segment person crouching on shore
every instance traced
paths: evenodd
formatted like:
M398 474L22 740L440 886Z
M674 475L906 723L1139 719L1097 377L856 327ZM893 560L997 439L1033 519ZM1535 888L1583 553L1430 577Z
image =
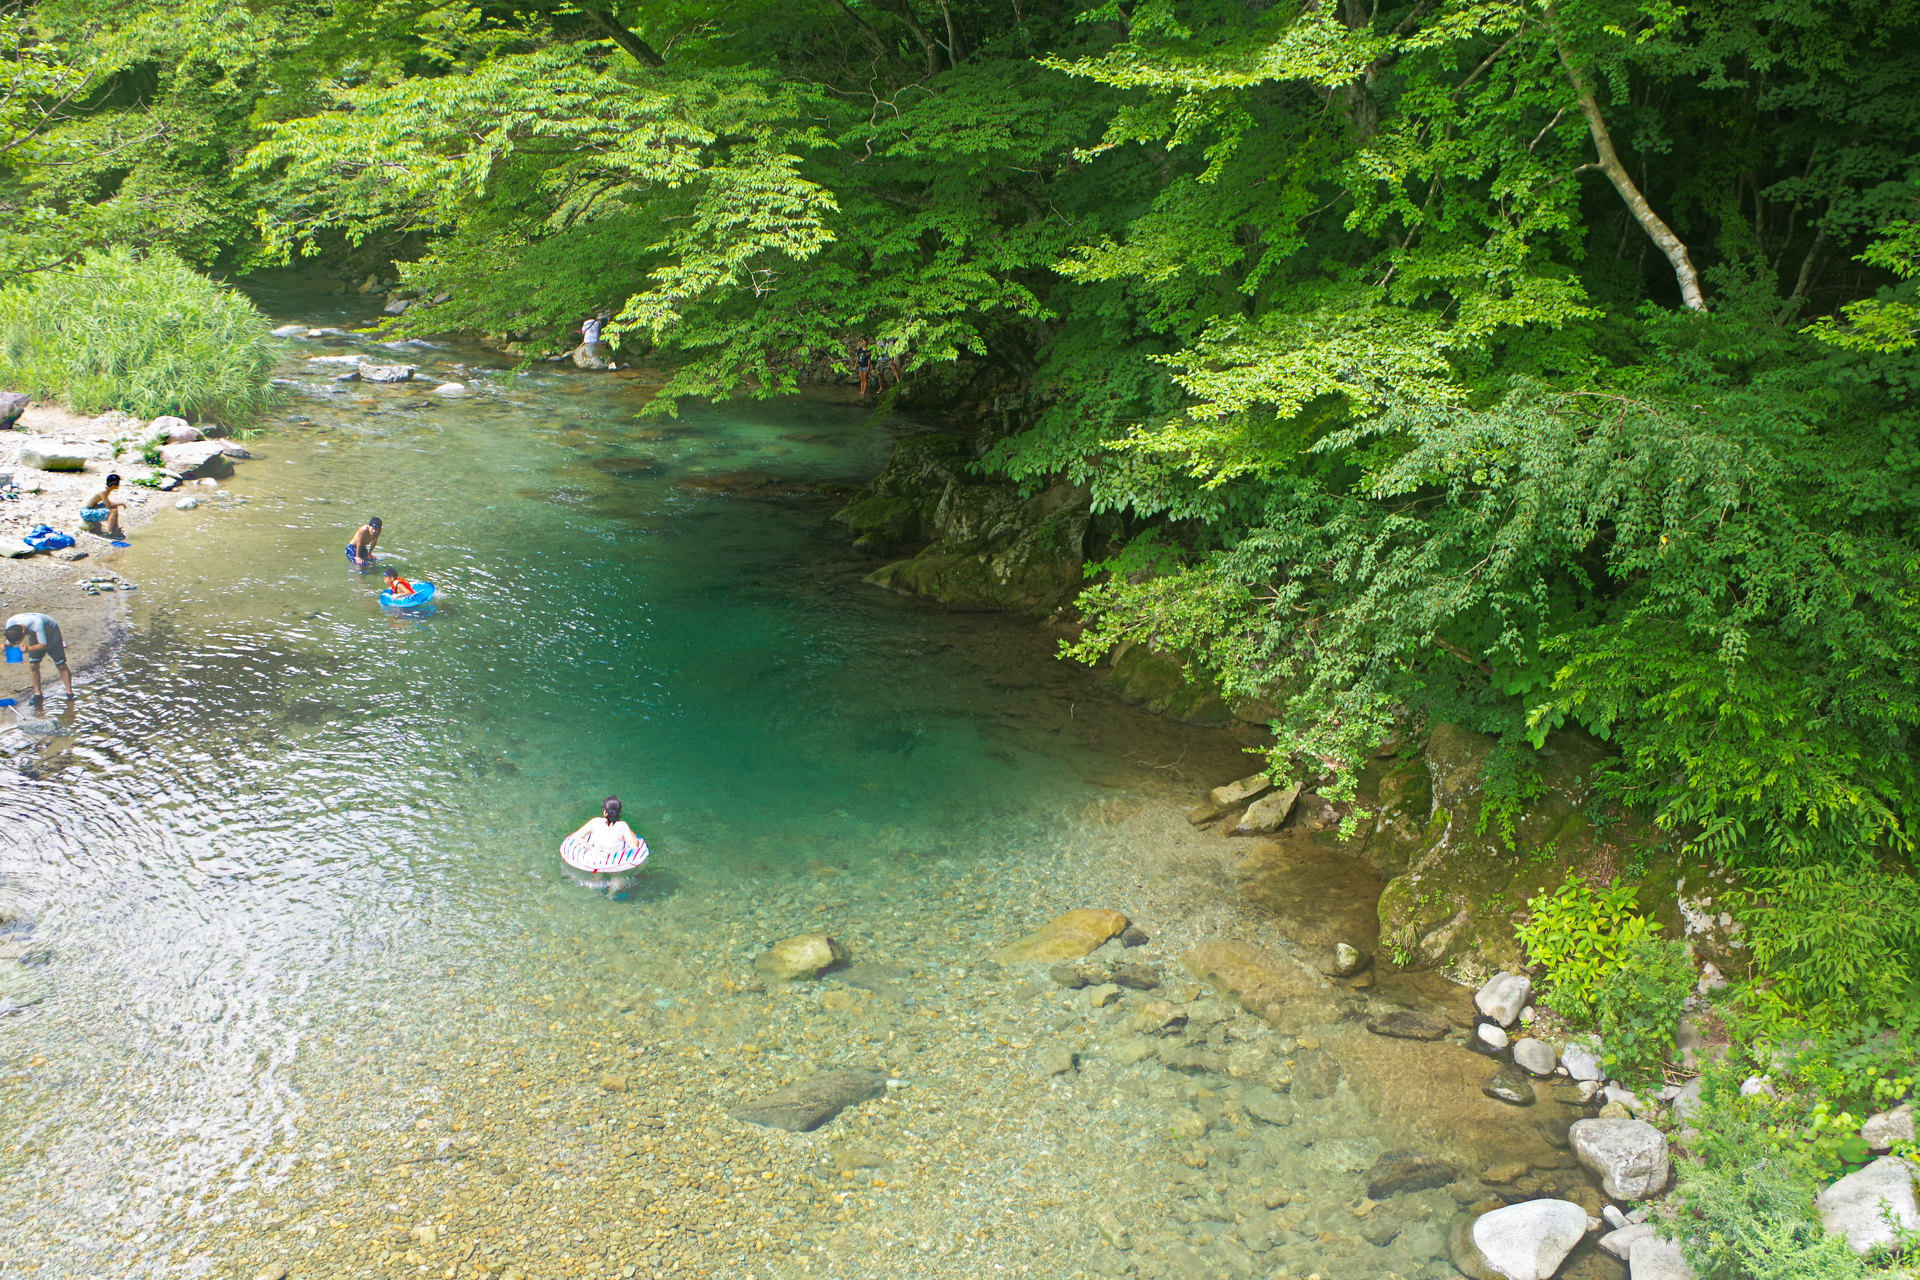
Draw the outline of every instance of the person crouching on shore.
M80 514L82 524L91 527L105 526L104 532L107 537L117 540L124 538L120 514L125 504L117 499L116 493L122 478L117 474L109 474L106 478L104 488L89 499Z

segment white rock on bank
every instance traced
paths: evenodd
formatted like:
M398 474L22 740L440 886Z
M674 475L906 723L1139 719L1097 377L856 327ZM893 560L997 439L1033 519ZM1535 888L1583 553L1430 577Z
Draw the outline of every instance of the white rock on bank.
M1863 1256L1877 1246L1894 1246L1897 1227L1910 1231L1920 1228L1920 1206L1916 1206L1913 1165L1895 1156L1883 1156L1865 1167L1842 1178L1819 1193L1814 1202L1828 1233L1843 1235L1854 1252Z
M1627 1224L1600 1237L1598 1244L1602 1249L1623 1261L1627 1260L1634 1244L1639 1240L1653 1236L1655 1230L1651 1224Z
M1912 1104L1904 1104L1890 1111L1871 1115L1861 1127L1859 1135L1871 1149L1884 1150L1901 1141L1916 1142L1916 1123Z
M1493 976L1474 996L1475 1007L1484 1015L1494 1019L1504 1027L1511 1027L1532 995L1532 982L1525 974L1501 973Z
M17 458L19 465L46 471L71 472L83 471L88 463L102 456L102 451L91 445L70 443L49 437L28 437L21 445Z
M202 439L202 432L184 419L177 416L162 416L152 420L148 425L147 432L150 436L172 444L194 443Z
M6 539L0 541L0 556L12 559L19 559L28 557L36 554L35 549L28 545L23 539Z
M1570 1145L1579 1162L1602 1177L1603 1190L1616 1200L1642 1200L1664 1189L1671 1171L1666 1138L1648 1122L1635 1119L1588 1119L1575 1122L1569 1130Z
M1546 1280L1553 1276L1567 1256L1586 1234L1590 1218L1582 1207L1566 1200L1534 1200L1489 1211L1474 1222L1470 1236L1488 1267L1511 1280Z
M1651 1235L1634 1241L1627 1258L1631 1280L1695 1280L1695 1276L1677 1243Z
M1509 1041L1508 1033L1499 1026L1489 1023L1481 1023L1476 1028L1476 1035L1482 1043L1495 1050L1502 1050L1508 1047Z
M1561 1063L1565 1066L1570 1077L1576 1081L1602 1081L1605 1077L1604 1064L1597 1049L1577 1043L1568 1043L1560 1052Z

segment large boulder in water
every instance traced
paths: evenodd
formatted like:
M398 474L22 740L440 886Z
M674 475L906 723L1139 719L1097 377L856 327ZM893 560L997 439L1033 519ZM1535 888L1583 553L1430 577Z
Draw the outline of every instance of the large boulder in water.
M357 374L361 381L376 383L397 383L411 380L415 375L416 367L411 365L378 365L360 362L357 366Z
M1182 962L1193 975L1230 993L1249 1012L1282 1029L1304 1026L1330 1017L1332 1005L1324 979L1294 961L1276 955L1251 943L1238 940L1213 940L1198 944L1182 955Z
M1586 1234L1591 1222L1584 1208L1568 1200L1542 1199L1497 1208L1475 1219L1458 1219L1449 1240L1454 1266L1474 1280L1549 1280Z
M230 456L220 441L197 441L186 443L163 445L159 451L164 469L188 478L199 475L217 476L227 474L231 469Z
M783 981L814 977L827 970L848 961L848 953L836 940L824 933L807 933L788 938L776 943L754 962L760 972Z
M1032 933L999 948L993 958L1003 964L1037 962L1052 963L1081 958L1125 931L1130 921L1122 912L1110 909L1075 909L1064 913Z
M1028 497L1011 485L965 483L950 481L935 507L931 520L933 543L913 559L895 562L868 576L870 584L937 601L956 611L1049 612L1070 600L1083 584L1084 545L1091 512L1090 492L1078 486L1059 483Z
M796 1132L809 1132L828 1122L847 1106L881 1097L886 1092L887 1076L880 1072L865 1070L838 1070L822 1073L794 1083L763 1097L748 1102L729 1113L733 1118L754 1124Z
M583 343L572 351L571 360L576 367L584 370L603 371L612 368L611 348L604 342Z

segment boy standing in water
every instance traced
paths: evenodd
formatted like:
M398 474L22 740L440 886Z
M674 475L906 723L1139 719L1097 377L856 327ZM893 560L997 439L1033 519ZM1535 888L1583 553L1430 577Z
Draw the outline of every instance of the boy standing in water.
M356 565L370 565L374 559L373 553L381 533L382 523L379 517L373 516L362 526L356 532L346 547L347 558Z

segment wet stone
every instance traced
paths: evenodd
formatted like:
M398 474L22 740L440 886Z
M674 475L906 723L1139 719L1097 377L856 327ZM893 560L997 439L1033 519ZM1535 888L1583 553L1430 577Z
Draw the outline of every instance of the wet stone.
M1367 1197L1377 1202L1398 1195L1446 1186L1458 1176L1457 1166L1441 1157L1408 1149L1400 1149L1384 1153L1368 1172Z
M1444 1039L1451 1034L1451 1024L1444 1019L1410 1010L1396 1010L1367 1021L1367 1029L1373 1034L1386 1037L1430 1042Z
M1524 1071L1511 1065L1504 1065L1481 1088L1482 1093L1491 1098L1516 1106L1532 1106L1538 1098L1533 1085Z
M838 1070L824 1073L802 1080L734 1109L728 1114L745 1122L795 1132L809 1132L828 1122L848 1106L885 1096L887 1078L883 1073L861 1070Z

